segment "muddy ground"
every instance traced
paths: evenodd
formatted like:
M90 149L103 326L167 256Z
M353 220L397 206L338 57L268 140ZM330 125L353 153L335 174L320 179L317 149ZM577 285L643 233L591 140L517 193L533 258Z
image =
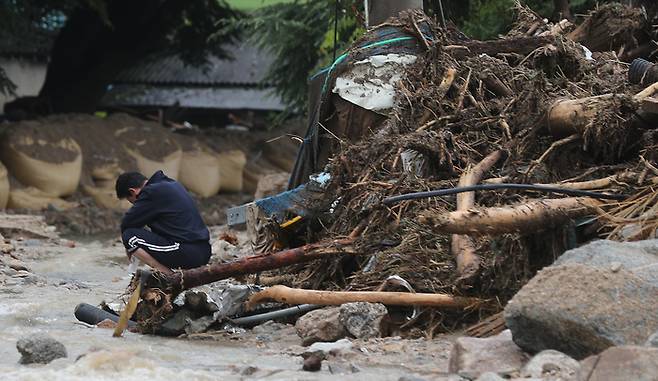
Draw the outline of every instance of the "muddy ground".
M112 331L77 322L73 314L75 306L82 302L97 304L102 301L113 302L123 293L129 281L127 270L128 263L117 236L100 240L77 240L72 237L61 237L50 227L37 223L29 234L25 229L1 230L13 248L11 255L3 254L4 265L0 266L0 325L3 335L0 347L0 373L3 379L20 380L46 379L53 380L144 380L167 380L184 378L198 380L241 380L245 379L288 380L362 379L366 377L379 380L421 379L447 379L448 363L453 336L441 336L433 339L404 340L396 337L353 342L353 349L326 360L320 373L309 373L301 370L303 348L293 326L270 322L241 333L222 332L182 338L167 338L128 333L122 338L112 338ZM18 365L20 356L16 349L17 339L32 333L47 333L67 346L68 358L57 360L46 366ZM26 270L15 270L6 265L7 261L23 264ZM23 227L30 227L31 221L27 220ZM214 227L213 232L225 229Z

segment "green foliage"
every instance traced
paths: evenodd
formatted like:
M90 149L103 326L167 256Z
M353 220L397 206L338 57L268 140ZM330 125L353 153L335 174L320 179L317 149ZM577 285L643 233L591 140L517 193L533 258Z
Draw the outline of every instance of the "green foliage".
M229 6L233 7L232 8L244 11L249 11L257 9L266 6L268 6L279 3L289 3L295 0L227 0Z
M274 85L285 103L297 112L303 110L307 100L307 85L308 77L323 64L329 64L333 57L334 21L335 4L334 0L300 0L290 3L283 3L260 8L245 18L223 23L222 32L238 30L245 34L252 43L274 54L275 60L266 77L266 81ZM361 0L342 0L340 4L337 51L349 46L363 31L354 12Z

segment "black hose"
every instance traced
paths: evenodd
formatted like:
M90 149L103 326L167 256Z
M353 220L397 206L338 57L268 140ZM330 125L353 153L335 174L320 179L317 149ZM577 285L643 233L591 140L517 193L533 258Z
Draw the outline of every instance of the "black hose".
M513 189L538 191L542 192L563 194L571 196L581 196L601 199L622 200L627 196L621 195L609 194L589 191L569 189L552 186L529 184L479 184L477 185L451 188L428 191L411 193L395 196L385 198L382 202L387 205L396 203L401 201L440 196L443 196L472 191L481 190Z

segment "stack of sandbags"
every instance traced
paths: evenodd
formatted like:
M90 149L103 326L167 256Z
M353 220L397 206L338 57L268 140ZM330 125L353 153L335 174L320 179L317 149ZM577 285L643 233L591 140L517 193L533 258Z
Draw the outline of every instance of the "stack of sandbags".
M218 193L221 187L220 166L219 155L193 137L185 136L181 136L177 139L183 150L179 176L179 181L190 191L201 197L209 197Z
M4 209L7 205L8 199L9 199L10 187L8 176L8 173L4 165L0 161L0 209Z
M183 152L171 133L154 122L148 122L123 114L115 114L107 118L107 123L114 127L114 138L122 145L125 150L136 162L137 169L147 177L149 177L158 170L162 170L170 178L178 179Z
M225 192L241 192L243 189L243 174L246 161L246 156L244 152L240 150L230 150L218 154L220 179L220 191Z

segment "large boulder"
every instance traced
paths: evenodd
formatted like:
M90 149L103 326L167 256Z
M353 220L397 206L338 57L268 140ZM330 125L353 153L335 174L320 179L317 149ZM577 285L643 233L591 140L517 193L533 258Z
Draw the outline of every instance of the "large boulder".
M581 264L593 267L614 271L620 269L624 269L632 273L638 277L658 287L658 271L655 270L658 265L658 239L649 240L634 242L620 242L605 240L598 240L578 248L570 250L566 252L555 261L554 266L572 264Z
M385 306L379 303L353 302L355 303L347 303L340 306L339 317L340 322L350 334L357 338L365 339L383 336L382 331L382 322L385 316L387 316L388 312Z
M581 362L581 367L579 375L579 380L596 381L654 381L658 379L658 348L653 348L633 346L611 347L598 355L589 357Z
M595 268L578 264L569 264L558 266L552 266L541 271L525 286L518 292L505 308L505 318L507 326L512 332L515 342L526 351L533 353L548 349L555 349L577 359L598 353L613 345L644 344L649 336L658 329L658 315L655 310L658 303L658 287L624 269L615 268L611 269Z
M67 357L67 352L64 345L50 336L41 334L33 334L19 339L16 345L18 350L22 356L19 362L22 364L31 364L35 363L42 364L47 364L56 359L60 358Z
M323 309L315 310L308 313L299 318L295 324L295 328L298 334L302 339L302 345L307 346L316 342L332 342L346 337L348 333L342 323L339 321L340 311L340 307L332 307Z
M512 335L508 329L496 336L487 338L460 337L455 342L451 355L449 366L449 372L458 374L469 379L474 379L487 372L493 372L502 375L511 375L518 374L527 359L527 355L516 345L512 339Z

